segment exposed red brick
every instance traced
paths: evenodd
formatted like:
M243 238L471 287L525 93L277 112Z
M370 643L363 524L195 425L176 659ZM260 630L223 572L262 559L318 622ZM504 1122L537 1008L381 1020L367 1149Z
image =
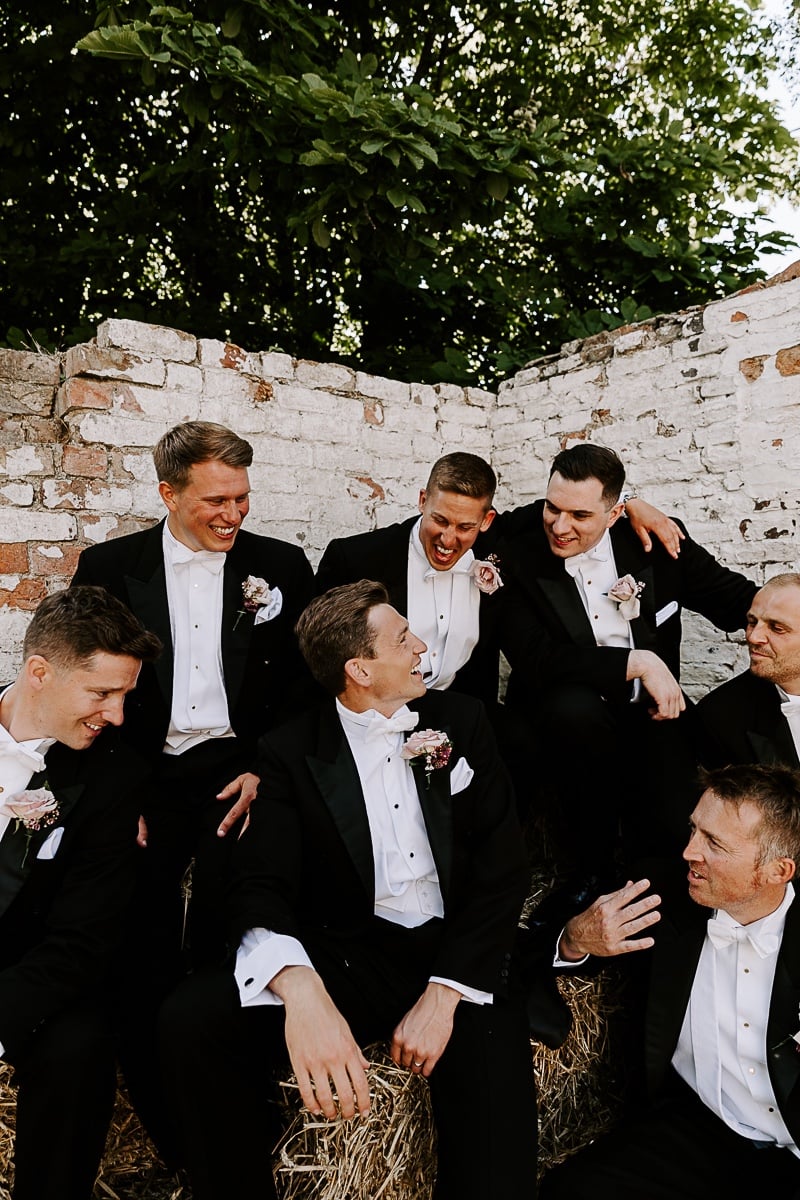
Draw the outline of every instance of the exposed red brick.
M748 320L748 316L743 312L737 310L730 318L730 322L739 322Z
M272 400L274 393L273 385L265 381L259 381L256 385L252 393L252 399L257 403L264 403Z
M560 449L563 450L567 448L569 442L575 440L585 440L588 438L589 430L587 427L582 430L569 432L561 435L560 442Z
M105 449L99 446L91 447L65 446L63 451L62 468L65 474L73 476L105 477L107 470L107 455Z
M69 430L65 422L60 418L26 417L24 425L26 442L50 445L56 443L62 443L66 441L69 435Z
M779 372L782 376L786 376L800 374L800 345L796 345L791 347L782 349L776 354L776 365Z
M368 476L356 476L356 481L371 489L371 494L370 499L377 499L381 501L385 500L385 491L383 487Z
M62 389L62 405L63 409L77 408L110 409L112 406L114 383L75 377L67 380Z
M774 448L781 448L783 445L783 438L775 438L771 443Z
M139 404L130 386L117 382L116 387L117 395L121 396L121 404L120 406L123 411L140 414L144 411Z
M44 581L39 579L25 579L20 581L13 590L0 588L0 606L6 605L11 608L29 611L35 610L46 595L46 587Z
M123 372L139 361L130 352L106 347L99 347L95 344L90 343L72 347L66 352L65 373L68 378L78 375L88 375L111 372Z
M220 363L221 367L235 369L241 369L247 357L246 353L243 349L236 345L231 343L226 343Z
M49 497L51 501L47 506L56 509L72 509L84 507L86 498L86 482L79 480L54 480L52 489L49 489ZM52 503L57 495L62 498Z
M382 403L378 400L374 399L368 399L363 401L364 413L364 418L367 423L378 426L384 425L384 412Z
M757 380L762 375L764 364L768 356L763 355L740 359L739 368L744 377L750 382Z
M27 543L8 543L0 542L0 574L28 573L28 552Z
M31 572L34 576L57 577L62 577L66 580L71 579L75 572L81 547L73 542L68 543L31 543ZM61 551L61 555L47 554L46 549L56 545Z
M592 421L594 425L599 426L609 425L614 423L614 419L611 414L611 410L609 409L600 408L592 411Z

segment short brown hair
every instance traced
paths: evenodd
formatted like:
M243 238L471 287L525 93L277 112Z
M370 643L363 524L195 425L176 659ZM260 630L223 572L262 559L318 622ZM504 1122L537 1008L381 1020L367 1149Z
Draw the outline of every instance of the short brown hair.
M426 491L438 490L457 494L477 499L485 499L487 511L491 505L497 485L496 475L491 466L479 456L464 452L455 452L439 458L432 468L426 486Z
M302 613L295 627L301 651L314 678L331 694L339 695L344 691L346 682L344 667L346 662L355 657L374 658L375 633L370 624L370 613L373 608L389 602L388 592L382 583L369 580L363 580L333 588L313 600Z
M143 661L152 661L161 653L162 645L157 636L146 630L138 619L124 604L105 588L93 586L78 586L54 593L40 603L28 627L23 644L24 660L36 653L62 669L84 665L98 652L127 656Z
M557 472L565 479L575 482L580 482L595 477L602 484L602 497L610 508L618 502L625 482L625 468L616 453L608 448L591 443L581 443L560 452L553 461L550 471L550 476Z
M251 444L229 429L217 423L202 421L188 421L175 426L164 434L154 448L153 457L159 482L165 482L178 492L188 484L190 470L195 465L211 461L219 461L232 468L249 467L253 462L253 449Z
M800 589L800 574L787 572L776 575L767 580L762 586L762 590L773 586L779 588L794 586Z
M761 818L756 829L759 846L759 865L781 858L787 858L800 864L800 771L785 766L760 764L742 764L701 772L700 777L703 787L724 803L732 806L737 810L747 801L760 810Z

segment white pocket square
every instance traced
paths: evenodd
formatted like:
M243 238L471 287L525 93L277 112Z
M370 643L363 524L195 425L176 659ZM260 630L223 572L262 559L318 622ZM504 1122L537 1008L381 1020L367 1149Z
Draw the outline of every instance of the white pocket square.
M657 611L655 620L657 628L671 617L678 612L679 606L677 601L673 600Z
M283 601L281 590L276 587L270 590L270 596L269 603L261 606L257 609L254 621L254 626L270 620L277 616L281 612Z
M468 787L474 776L474 771L470 766L465 758L462 756L456 763L450 775L450 788L451 796L456 795Z
M36 856L37 859L44 860L50 860L54 858L58 850L64 831L64 826L59 826L52 831L42 844Z

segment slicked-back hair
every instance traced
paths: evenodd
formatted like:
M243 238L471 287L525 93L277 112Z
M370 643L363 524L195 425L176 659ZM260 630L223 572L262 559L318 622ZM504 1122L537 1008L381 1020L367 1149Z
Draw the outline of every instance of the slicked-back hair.
M759 846L759 865L781 858L788 858L800 864L800 771L785 766L758 764L747 764L730 766L709 771L702 770L700 776L702 785L721 801L739 810L743 803L748 802L758 808L761 816L755 831Z
M370 625L370 613L373 608L390 602L384 584L370 580L362 580L331 589L311 602L302 613L295 627L301 651L314 678L332 695L338 696L345 690L346 680L344 667L347 661L355 657L374 658L375 632Z
M602 496L608 507L612 507L617 503L625 481L625 470L621 461L613 450L590 443L581 443L560 452L553 461L550 471L550 476L557 472L565 479L575 482L580 482L595 477L602 484Z
M127 656L143 661L153 661L161 653L162 645L157 636L146 629L132 612L118 599L104 588L93 586L78 586L54 593L40 603L28 627L23 644L23 656L26 660L32 655L40 655L58 668L67 669L83 666L98 652Z
M210 461L218 461L232 468L247 468L252 464L253 450L252 445L230 429L217 423L202 421L188 421L175 426L164 434L154 448L153 457L159 482L165 482L178 492L188 484L190 471L193 466Z
M486 509L490 509L497 483L496 476L490 464L477 455L464 452L455 452L439 458L432 468L426 486L426 491L440 490L486 501Z

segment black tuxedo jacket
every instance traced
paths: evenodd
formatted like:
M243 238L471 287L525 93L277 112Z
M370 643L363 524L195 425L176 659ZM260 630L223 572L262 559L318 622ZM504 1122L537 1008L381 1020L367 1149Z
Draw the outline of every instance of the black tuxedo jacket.
M508 648L504 647L513 667L519 664L526 683L537 680L527 668L531 621L535 619L555 643L571 643L593 652L591 673L582 680L599 688L607 698L625 702L631 694L625 680L628 651L596 647L593 632L576 584L566 571L562 560L551 552L542 524L543 500L504 515L503 532L498 551L507 586L504 590L501 616ZM636 647L656 652L677 679L680 673L681 611L684 607L701 614L726 632L742 628L757 586L744 576L720 565L707 551L687 536L681 544L680 557L675 561L657 541L648 554L626 520L618 520L610 530L618 575L630 574L643 583L640 616L630 623ZM523 680L509 683L509 699L513 699ZM665 610L674 603L675 611L667 617Z
M651 975L646 1022L645 1065L649 1090L654 1098L663 1089L670 1076L670 1064L679 1036L704 940L707 921L712 911L695 905L687 898L674 915L665 905L660 923L652 931L657 941L652 952ZM800 1056L791 1037L800 1027L800 906L797 897L788 910L781 948L779 952L771 997L766 1040L766 1063L781 1114L796 1144L800 1144Z
M131 896L135 863L137 823L145 765L112 729L107 729L90 749L78 752L57 744L47 753L45 771L32 778L29 789L47 785L60 804L56 824L31 834L29 842L24 831L11 826L0 843L0 1039L11 1062L45 1020L83 996L97 994L103 971L119 936L121 920ZM57 828L64 830L53 858L37 858L42 846Z
M260 926L304 940L340 942L358 938L374 921L374 862L366 806L356 766L332 701L260 740L260 793L250 809L251 826L237 845L238 869L233 899L233 936L236 944L246 929ZM431 692L409 706L420 711L419 727L446 731L454 744L448 766L433 771L427 787L424 771L415 771L421 806L439 877L444 905L443 934L430 973L493 993L503 992L519 913L528 889L529 876L511 786L500 760L483 708L473 698L446 692ZM469 786L451 797L450 773L463 756L475 772Z
M222 662L230 719L236 735L254 755L256 741L262 732L285 719L306 702L312 689L294 634L294 623L313 595L313 573L302 549L276 539L260 536L241 530L226 556L223 575ZM140 750L154 756L161 752L169 726L173 683L173 652L162 545L163 521L150 529L83 550L71 585L103 585L131 608L144 625L161 638L165 648L156 664L143 664L136 690L126 700L123 735ZM266 579L269 586L281 589L283 608L276 617L255 627L253 614L243 611L242 584L249 574Z
M700 761L709 768L731 764L750 763L779 764L795 768L800 767L800 762L788 724L781 711L779 695L775 684L752 675L748 670L709 693L697 705L695 716Z
M317 595L333 587L367 578L381 582L386 586L392 606L405 616L408 611L407 569L410 532L418 519L418 514L403 522L380 529L334 540L326 548L317 571L316 581ZM496 619L498 594L490 595L482 593L480 598L479 619L479 639L468 662L460 668L451 686L453 690L476 696L490 707L497 702L499 675L498 628ZM481 556L480 546L476 543L476 558Z

